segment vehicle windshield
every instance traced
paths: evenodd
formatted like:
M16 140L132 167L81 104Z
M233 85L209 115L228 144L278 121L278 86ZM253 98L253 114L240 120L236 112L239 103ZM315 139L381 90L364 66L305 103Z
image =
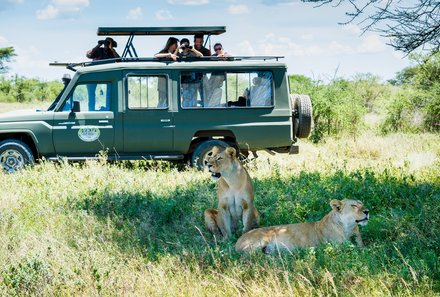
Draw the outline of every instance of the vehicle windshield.
M71 79L69 75L64 75L62 79L64 85L62 90L61 91L57 96L53 102L49 107L47 110L47 111L51 111L55 108L62 96Z

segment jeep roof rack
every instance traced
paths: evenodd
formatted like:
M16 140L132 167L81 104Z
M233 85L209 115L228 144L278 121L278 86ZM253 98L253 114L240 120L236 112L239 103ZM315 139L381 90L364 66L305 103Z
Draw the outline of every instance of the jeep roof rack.
M63 66L70 70L76 72L76 67L84 67L96 65L109 64L123 62L153 62L174 63L173 59L167 58L143 57L128 57L124 58L119 58L107 59L91 61L72 63L65 63L55 62L48 64L51 66ZM196 61L249 61L258 60L262 61L273 60L280 61L278 60L284 58L284 56L232 56L225 59L220 57L212 56L207 56L205 57L191 57L185 58L185 62Z
M200 34L207 35L205 42L205 47L211 35L218 35L226 32L226 26L198 26L196 27L98 27L97 35L100 36L104 35L107 36L129 36L128 40L121 57L124 58L128 55L133 58L133 57L137 58L138 56L133 44L134 36L139 35L154 35L158 36L169 35L193 35Z

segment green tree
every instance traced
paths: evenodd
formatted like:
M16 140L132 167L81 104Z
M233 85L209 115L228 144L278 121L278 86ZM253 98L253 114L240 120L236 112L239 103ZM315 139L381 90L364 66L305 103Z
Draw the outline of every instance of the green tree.
M415 54L410 55L410 59L414 65L404 69L396 75L396 78L390 82L401 87L403 94L394 97L388 108L387 118L382 129L384 132L401 130L410 131L419 131L424 129L430 131L440 131L440 51L438 51L427 55ZM421 118L422 125L421 126L419 118Z
M9 62L10 61L12 57L16 56L15 51L13 47L8 47L4 48L0 48L0 73L3 73L7 72L8 68L5 64L5 62Z
M346 24L355 21L362 25L363 32L370 31L379 32L384 36L390 38L390 45L395 49L406 53L410 53L420 48L434 52L440 50L440 2L437 0L419 0L411 1L389 0L385 1L379 0L356 1L352 0L303 0L301 1L317 4L318 7L325 5L339 6L349 9L346 13L348 20L342 24Z

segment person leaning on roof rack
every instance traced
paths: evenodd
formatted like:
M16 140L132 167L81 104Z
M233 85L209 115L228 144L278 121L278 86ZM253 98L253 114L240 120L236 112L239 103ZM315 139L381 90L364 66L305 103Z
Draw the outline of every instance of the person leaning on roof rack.
M119 55L114 48L118 47L117 46L117 42L112 39L113 38L108 37L104 40L99 40L97 45L86 53L87 58L89 58L95 60L101 60L106 59L119 58L120 56Z
M214 54L212 54L212 56L223 57L229 57L229 55L226 51L225 52L221 43L217 43L215 44L214 45Z
M204 37L203 34L196 34L194 37L194 45L195 49L196 49L204 56L211 56L211 51L203 46L204 41Z
M180 42L180 49L182 49L182 52L179 53L178 56L181 60L182 59L189 57L201 57L204 55L201 53L196 49L192 46L190 46L190 42L187 38L183 38Z
M154 57L159 58L170 58L176 61L178 57L177 55L178 53L178 39L174 37L169 37L165 46L160 52L154 55Z

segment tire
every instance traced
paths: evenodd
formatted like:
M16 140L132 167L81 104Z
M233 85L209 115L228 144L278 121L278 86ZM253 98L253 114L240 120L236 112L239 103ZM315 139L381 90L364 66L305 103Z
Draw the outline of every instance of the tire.
M196 149L194 151L191 158L191 165L199 170L203 170L204 168L204 164L203 162L207 153L211 150L216 146L223 147L221 148L226 148L230 146L230 145L223 141L219 140L207 140L198 145Z
M35 163L33 155L31 149L24 143L20 141L16 140L7 140L0 142L0 162L1 170L5 173L13 173L17 172L21 170L26 166L31 166Z
M312 129L313 122L312 113L312 106L310 97L308 95L292 94L291 93L290 97L293 109L293 133L296 137L301 138L306 138L309 136Z

